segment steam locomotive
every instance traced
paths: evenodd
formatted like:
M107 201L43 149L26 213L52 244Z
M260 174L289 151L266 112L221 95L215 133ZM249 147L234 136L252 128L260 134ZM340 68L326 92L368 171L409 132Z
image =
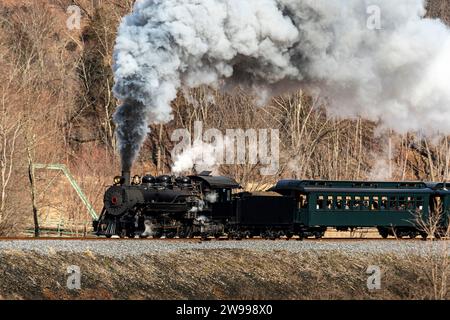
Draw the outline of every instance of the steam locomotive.
M225 233L230 213L224 211L224 205L232 203L232 190L241 187L234 180L224 177L216 177L210 176L210 172L204 172L196 176L174 178L168 175L156 177L148 175L140 178L136 175L130 183L130 173L124 171L121 176L115 177L113 186L107 189L104 196L104 207L98 221L94 222L94 228L97 234L109 237L116 235L122 237L133 237L137 235L141 237L163 237L169 238L178 237L183 238L197 236L221 235Z
M390 236L414 238L418 236L425 238L432 232L439 237L448 233L450 206L450 193L444 183L404 182L368 182L346 181L282 180L267 191L258 193L238 192L241 187L234 179L221 176L211 176L211 172L206 171L196 175L175 178L170 175L135 177L130 181L130 173L126 172L114 179L114 185L108 188L104 196L104 207L98 221L94 221L94 230L98 236L141 237L188 238L198 236L204 238L224 236L233 239L251 238L257 236L270 239L282 237L290 238L296 235L300 239L311 237L319 238L323 237L327 228L334 228L339 231L350 230L366 227L376 227L383 238ZM428 223L433 221L435 228L428 228Z

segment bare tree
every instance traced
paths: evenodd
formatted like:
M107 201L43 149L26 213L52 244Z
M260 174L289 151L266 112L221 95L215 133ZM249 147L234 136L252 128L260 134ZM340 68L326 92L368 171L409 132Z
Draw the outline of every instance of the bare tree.
M450 271L449 246L447 241L430 241L426 247L426 251L421 258L420 263L426 266L426 273L423 275L429 283L433 291L429 294L429 298L434 299L444 300L448 298L448 289L450 277ZM449 221L450 213L444 209L441 198L435 198L430 208L430 212L425 218L421 212L415 212L415 220L418 227L424 235L428 235L433 240L443 238L450 238L450 225Z
M15 75L15 73L12 73L9 78L9 82L2 84L2 93L0 105L0 233L2 227L4 227L12 213L9 206L10 198L9 190L15 168L17 164L16 156L18 151L18 141L23 129L23 124L22 115L13 113L13 102L9 100L8 93Z

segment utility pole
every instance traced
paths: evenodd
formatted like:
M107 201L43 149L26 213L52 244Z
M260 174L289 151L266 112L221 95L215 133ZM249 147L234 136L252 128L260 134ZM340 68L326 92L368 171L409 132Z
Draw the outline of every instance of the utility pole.
M33 162L30 145L27 142L27 147L28 169L28 174L30 185L30 191L32 208L34 225L34 235L36 238L40 236L40 231L39 222L38 211L36 203L36 198L35 177L35 172Z

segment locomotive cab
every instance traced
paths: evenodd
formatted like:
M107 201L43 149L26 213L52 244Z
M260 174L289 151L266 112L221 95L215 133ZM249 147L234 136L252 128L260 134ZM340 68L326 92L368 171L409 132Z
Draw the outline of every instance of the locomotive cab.
M195 176L189 176L190 179L199 185L207 206L208 206L208 214L212 216L215 219L230 219L233 215L233 210L232 191L241 187L234 179L221 176L210 176L211 172L203 172L199 175Z

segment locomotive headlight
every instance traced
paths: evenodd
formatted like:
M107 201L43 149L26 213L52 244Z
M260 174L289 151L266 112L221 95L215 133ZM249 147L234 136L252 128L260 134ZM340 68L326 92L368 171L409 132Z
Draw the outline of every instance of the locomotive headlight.
M121 185L122 183L123 177L119 176L115 176L113 181L115 185Z

